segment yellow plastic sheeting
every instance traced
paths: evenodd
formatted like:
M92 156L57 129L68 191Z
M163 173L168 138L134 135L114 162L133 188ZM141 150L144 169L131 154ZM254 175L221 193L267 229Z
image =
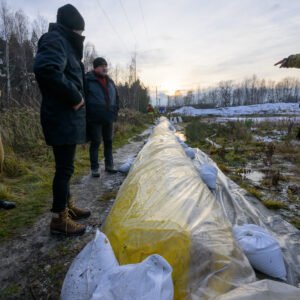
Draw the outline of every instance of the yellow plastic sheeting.
M114 206L106 221L103 229L110 241L120 264L136 263L141 261L151 254L160 254L173 266L173 279L175 291L175 299L212 299L216 296L224 293L235 287L255 280L255 273L233 239L231 227L214 197L202 181L195 168L176 139L175 135L169 128L170 124L167 119L162 118L160 123L154 130L148 142L139 154L119 192Z

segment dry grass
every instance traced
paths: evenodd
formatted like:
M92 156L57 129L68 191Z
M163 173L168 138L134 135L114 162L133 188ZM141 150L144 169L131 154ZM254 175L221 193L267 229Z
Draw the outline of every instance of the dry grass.
M4 155L4 149L3 145L1 131L0 133L0 173L4 172L3 171Z
M8 187L3 184L0 183L0 200L2 200L11 199L12 197L12 195Z
M50 200L52 179L54 172L54 165L52 152L50 148L45 145L41 129L39 117L39 113L31 110L20 109L12 111L0 112L0 127L5 149L5 158L3 166L3 173L0 177L0 198L13 200L16 204L17 208L13 210L1 211L0 220L0 242L16 235L20 230L32 225L40 215L50 208ZM128 142L128 139L139 133L146 127L145 122L146 118L142 114L129 111L123 111L119 121L115 125L114 150ZM76 155L75 168L75 173L73 177L73 182L84 173L88 172L90 166L88 148L84 146L78 148Z
M283 202L276 200L272 199L268 199L266 200L262 200L262 202L267 208L275 210L280 209L287 208L287 204Z

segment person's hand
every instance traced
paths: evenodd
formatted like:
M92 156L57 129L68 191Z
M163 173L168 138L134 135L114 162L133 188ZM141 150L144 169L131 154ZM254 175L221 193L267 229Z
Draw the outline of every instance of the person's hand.
M287 67L288 58L285 58L281 60L275 64L273 65L275 66L280 65L280 68L287 68L288 66Z
M77 110L85 104L84 99L82 99L80 103L74 106L73 107L74 110Z

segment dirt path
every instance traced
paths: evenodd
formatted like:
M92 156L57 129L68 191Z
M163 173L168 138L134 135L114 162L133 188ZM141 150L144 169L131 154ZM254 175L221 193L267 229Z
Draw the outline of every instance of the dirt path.
M90 208L92 212L92 216L85 223L90 225L86 234L80 237L71 238L52 236L49 233L49 223L51 218L51 214L47 213L40 217L33 227L27 230L20 236L0 246L0 299L58 299L63 279L68 268L73 259L84 246L93 238L95 230L103 223L113 204L115 195L126 176L120 173L114 174L108 174L102 170L100 179L92 178L89 174L81 178L78 183L71 186L72 193L77 199L78 206L86 206ZM150 128L140 135L134 138L126 145L116 151L114 155L117 166L126 161L127 158L136 156L143 146L144 140L150 133Z

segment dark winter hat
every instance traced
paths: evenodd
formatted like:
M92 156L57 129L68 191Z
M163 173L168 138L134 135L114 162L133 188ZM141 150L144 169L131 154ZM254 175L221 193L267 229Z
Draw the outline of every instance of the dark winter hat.
M104 58L100 57L96 58L93 62L93 65L94 69L98 67L99 66L106 65L106 66L108 65L106 60Z
M79 12L74 6L70 4L66 4L58 9L57 14L57 23L58 23L72 30L84 30L85 28L85 24L84 20L82 16Z

